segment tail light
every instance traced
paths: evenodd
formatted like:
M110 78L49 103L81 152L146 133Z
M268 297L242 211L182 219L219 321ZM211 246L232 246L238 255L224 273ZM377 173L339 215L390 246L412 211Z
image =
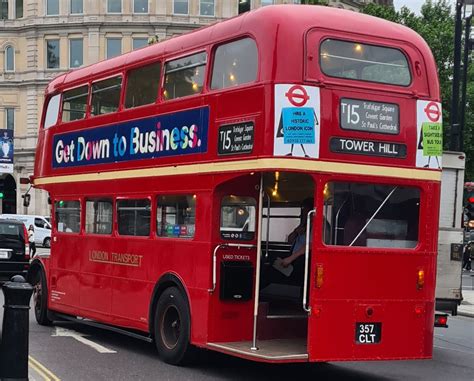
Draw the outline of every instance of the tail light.
M25 259L30 259L30 254L29 243L28 232L25 225L23 226L24 230L25 248Z
M435 327L439 327L448 328L447 322L448 318L448 315L446 314L435 314Z
M417 277L417 287L420 291L423 287L425 282L425 274L424 270L418 270Z

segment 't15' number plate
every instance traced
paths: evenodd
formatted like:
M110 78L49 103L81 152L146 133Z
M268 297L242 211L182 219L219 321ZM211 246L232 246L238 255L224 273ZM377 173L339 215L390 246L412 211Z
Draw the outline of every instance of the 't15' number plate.
M381 342L381 333L382 323L356 323L355 338L357 344L375 344Z

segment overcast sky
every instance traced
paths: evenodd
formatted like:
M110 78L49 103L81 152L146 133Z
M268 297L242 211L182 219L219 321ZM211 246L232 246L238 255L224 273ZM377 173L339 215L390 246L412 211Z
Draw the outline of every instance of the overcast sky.
M394 0L394 5L397 10L401 8L402 6L406 6L410 9L414 11L415 13L419 13L421 6L421 5L425 3L425 0ZM454 4L454 0L450 0L449 2Z

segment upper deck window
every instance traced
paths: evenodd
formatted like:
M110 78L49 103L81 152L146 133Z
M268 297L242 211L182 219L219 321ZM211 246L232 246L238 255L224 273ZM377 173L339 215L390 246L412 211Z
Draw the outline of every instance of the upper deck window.
M130 108L148 104L154 103L157 98L161 71L161 64L159 62L132 70L128 74L126 88L125 108Z
M77 88L64 92L63 98L62 119L63 122L68 122L76 120L84 119L86 115L87 102L88 94L88 85Z
M221 45L216 49L211 84L211 89L221 89L255 81L257 76L258 58L258 54L256 44L254 40L250 38L246 38L240 40Z
M391 84L401 86L408 86L411 82L411 77L408 62L406 57L401 51L397 49L346 41L327 39L322 42L320 49L320 63L322 71L329 76L357 80Z
M92 104L91 115L100 115L110 113L117 111L119 107L122 79L119 75L119 77L110 78L99 82L94 83L92 86Z
M165 67L165 78L164 91L163 93L165 100L173 99L200 93L202 89L204 80L205 68L207 61L207 56L205 52L203 52L168 62Z
M50 99L47 107L45 119L44 124L44 128L48 128L56 124L58 118L59 110L61 95L57 94Z

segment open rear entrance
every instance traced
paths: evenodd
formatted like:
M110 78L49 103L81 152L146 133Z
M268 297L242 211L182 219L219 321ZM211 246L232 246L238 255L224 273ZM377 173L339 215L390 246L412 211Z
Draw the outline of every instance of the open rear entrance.
M305 283L305 272L309 273L312 241L315 187L313 177L305 174L290 172L270 172L253 176L262 186L262 193L256 191L260 186L242 189L246 184L251 186L254 182L243 176L237 183L234 179L216 189L216 202L220 205L219 242L215 247L219 246L215 252L216 290L219 294L213 296L215 305L224 317L241 313L241 321L232 335L219 328L221 334L215 336L208 345L216 350L262 361L307 361L308 293L309 288ZM243 280L249 270L244 269L245 265L252 266L252 294L250 298L243 296L248 285ZM235 258L246 258L240 254L247 249L247 262L236 263ZM226 326L227 322L223 319L217 323L221 327ZM235 288L236 283L242 285L242 290ZM234 274L241 274L231 281ZM256 202L256 209L252 202L253 198Z

